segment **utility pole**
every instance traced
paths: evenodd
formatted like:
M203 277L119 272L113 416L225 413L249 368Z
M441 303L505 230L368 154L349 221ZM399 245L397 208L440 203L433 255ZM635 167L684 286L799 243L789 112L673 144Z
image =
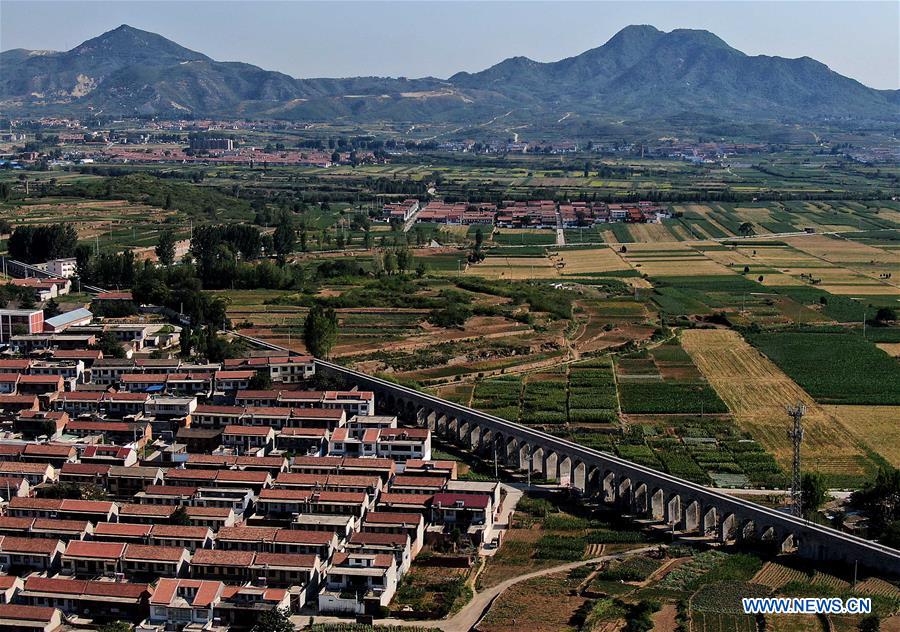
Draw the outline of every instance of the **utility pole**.
M796 405L788 405L787 412L793 421L793 426L788 432L788 437L792 440L793 448L791 492L791 514L798 517L802 516L801 471L801 444L804 432L802 426L802 419L806 412L806 405L799 401Z

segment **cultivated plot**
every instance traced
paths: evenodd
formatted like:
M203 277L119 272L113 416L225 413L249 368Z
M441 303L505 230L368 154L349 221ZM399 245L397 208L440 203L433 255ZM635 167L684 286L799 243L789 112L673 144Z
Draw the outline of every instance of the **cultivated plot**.
M858 482L873 471L874 465L867 454L867 450L849 430L824 407L818 404L802 389L773 363L743 340L738 333L730 330L697 330L685 330L682 335L683 346L735 416L736 423L764 445L784 468L790 469L792 445L787 435L789 420L785 410L787 405L803 402L808 410L803 422L806 429L803 451L808 466L819 470L834 484L853 481Z

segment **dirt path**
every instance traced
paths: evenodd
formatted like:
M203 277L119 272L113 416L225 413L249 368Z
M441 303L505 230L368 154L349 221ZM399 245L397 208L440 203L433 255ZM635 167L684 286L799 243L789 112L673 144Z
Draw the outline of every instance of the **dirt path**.
M424 628L435 628L448 632L468 632L474 628L488 612L496 599L509 588L519 583L542 576L569 571L581 566L614 560L645 553L656 549L656 547L645 547L617 554L605 556L554 566L511 578L495 586L474 594L473 598L457 613L448 619L413 621L391 618L374 620L375 626L402 626ZM315 616L315 623L347 623L345 618ZM309 624L309 617L296 616L291 619L297 625L305 626Z
M652 632L674 632L677 628L677 607L673 604L664 604L660 610L653 615L653 625Z

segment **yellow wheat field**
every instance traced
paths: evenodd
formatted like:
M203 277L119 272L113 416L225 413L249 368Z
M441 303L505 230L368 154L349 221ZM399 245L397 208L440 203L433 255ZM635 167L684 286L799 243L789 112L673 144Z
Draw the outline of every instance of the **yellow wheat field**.
M893 357L900 357L900 343L877 343L876 346L887 353Z
M900 418L900 406L883 406L825 405L825 409L862 443L867 445L896 467L900 467L900 426L898 422Z
M609 247L601 247L594 249L562 250L552 260L565 264L560 270L564 275L569 275L627 270L631 268L627 262L614 250Z
M629 262L636 269L651 276L661 277L668 276L713 275L728 275L736 273L724 266L703 256L677 257L635 258L627 257Z
M628 230L636 241L646 243L675 242L676 239L670 231L667 225L661 224L630 224Z
M739 334L730 330L696 330L685 330L682 334L682 344L695 363L735 416L736 422L771 452L782 467L790 469L792 445L787 433L789 419L784 409L788 405L802 402L808 407L804 422L806 433L803 445L803 455L806 463L824 473L857 475L866 473L866 457L864 448L853 434L775 365L741 338Z
M839 263L862 263L874 260L900 265L900 258L877 247L862 243L825 235L806 235L802 236L784 238L784 242L797 249L810 254L816 257Z
M484 261L478 264L468 266L465 275L478 276L495 279L507 279L520 280L558 278L559 273L550 260L544 257L517 257L487 256Z

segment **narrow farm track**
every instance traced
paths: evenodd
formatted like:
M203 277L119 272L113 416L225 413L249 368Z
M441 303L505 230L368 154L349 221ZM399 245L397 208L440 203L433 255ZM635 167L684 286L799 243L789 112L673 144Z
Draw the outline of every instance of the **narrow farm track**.
M481 592L474 593L473 598L457 613L448 619L413 621L392 618L375 619L374 626L401 626L438 629L447 632L469 632L475 628L488 612L496 599L514 585L535 578L569 571L582 566L617 560L653 551L657 547L644 547L613 555L607 555L546 568L514 577ZM315 616L315 623L341 623L347 620L334 617L325 617ZM293 617L292 619L296 624L307 625L309 617Z

